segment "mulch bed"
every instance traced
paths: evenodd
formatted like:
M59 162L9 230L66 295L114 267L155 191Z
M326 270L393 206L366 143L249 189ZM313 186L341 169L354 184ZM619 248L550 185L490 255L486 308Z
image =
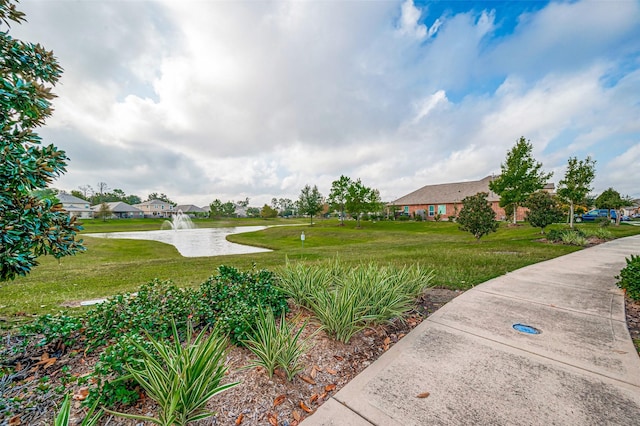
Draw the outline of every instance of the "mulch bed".
M196 423L196 425L281 425L296 426L329 398L427 317L462 292L443 289L432 289L419 302L418 306L405 321L367 329L357 335L347 344L339 343L320 332L311 337L313 346L303 355L305 370L290 382L279 372L271 378L260 368L244 368L252 359L251 353L243 348L234 347L228 352L227 363L229 369L225 382L238 381L242 384L212 398L209 408L218 414L213 418ZM0 378L0 405L10 397L21 397L25 408L19 413L14 413L10 416L0 414L0 426L34 425L50 425L61 398L54 390L61 382L67 368L75 377L89 374L96 359L90 355L53 347L37 348L30 346L26 353L3 359L3 365L13 367L15 371ZM640 303L626 298L627 323L632 339L640 339ZM73 404L71 425L79 425L84 413L81 401L86 395L86 387L76 385L72 390L76 399ZM155 402L143 398L135 406L126 408L125 412L153 416L156 411ZM99 425L140 425L140 422L104 415ZM5 349L20 346L20 338L4 336ZM309 315L305 311L294 310L289 317ZM310 324L304 332L308 335L316 331L316 327ZM45 376L49 386L45 389L41 382Z

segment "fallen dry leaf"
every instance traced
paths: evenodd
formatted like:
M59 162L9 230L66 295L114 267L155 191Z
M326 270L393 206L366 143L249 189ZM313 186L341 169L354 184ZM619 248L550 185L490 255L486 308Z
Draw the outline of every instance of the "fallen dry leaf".
M309 408L309 407L305 405L303 401L300 401L300 408L304 411L308 413L312 413L313 411L313 410Z
M330 392L336 389L336 384L328 384L330 385L326 385L324 389L325 389L325 392Z
M420 398L426 398L430 396L430 393L428 392L424 392L419 394L415 397Z
M283 403L285 401L285 397L287 397L283 394L276 397L273 402L274 407L279 405Z
M391 341L390 337L386 337L383 342L383 350L386 351L389 349L389 344L390 346Z
M324 392L320 395L320 399L323 400L325 400L328 394L326 391Z
M310 384L314 385L316 384L315 379L314 381L311 377L305 376L299 376L302 380Z
M311 378L315 379L318 371L321 371L320 367L314 365L311 370L310 375Z
M335 375L337 374L337 371L329 368L326 368L325 370L328 374Z
M301 419L301 415L297 410L293 410L292 413L292 417L293 415L294 420L299 422Z
M11 417L8 422L8 425L11 426L17 426L21 425L21 420L20 416L16 415L16 416Z
M87 387L82 387L74 393L73 398L73 400L80 401L82 401L86 399L89 394L89 388Z
M269 413L267 417L270 425L272 426L276 426L278 425L277 414L273 413Z
M242 423L244 416L245 415L241 413L237 418L235 422L235 425L240 425Z
M334 355L333 357L337 360L339 361L343 361L344 359L343 357L338 355Z
M319 395L317 394L313 394L310 398L310 400L309 398L310 403L314 403L319 397Z

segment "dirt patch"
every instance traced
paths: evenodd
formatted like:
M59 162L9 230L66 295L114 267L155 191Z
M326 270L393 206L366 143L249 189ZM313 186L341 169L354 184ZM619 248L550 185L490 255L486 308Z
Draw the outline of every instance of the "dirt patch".
M639 354L640 356L640 301L635 301L625 295L625 305L626 319L629 332Z

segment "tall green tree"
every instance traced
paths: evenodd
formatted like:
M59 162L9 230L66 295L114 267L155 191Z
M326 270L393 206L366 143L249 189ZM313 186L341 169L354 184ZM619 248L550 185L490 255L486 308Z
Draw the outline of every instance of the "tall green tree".
M348 187L345 202L345 210L354 218L356 218L358 229L361 225L361 216L366 213L378 212L381 207L381 202L378 190L364 186L359 178L356 181L351 183Z
M507 154L505 163L501 163L501 175L489 183L489 188L494 192L500 196L500 206L505 207L509 205L513 205L513 223L516 224L517 212L517 208L522 205L529 197L532 194L543 187L552 175L552 173L544 173L542 170L542 164L536 161L532 155L532 144L522 136L516 144Z
M0 281L12 280L19 275L26 275L37 265L37 256L49 254L57 258L74 254L84 249L81 240L76 240L76 234L81 228L72 217L53 200L32 195L32 191L45 189L54 179L65 172L68 158L64 152L53 145L43 146L41 138L34 130L44 125L46 120L52 113L52 100L55 96L51 90L60 78L62 70L53 53L39 44L24 42L14 38L9 34L11 25L26 22L25 16L9 0L0 0L0 245Z
M314 185L312 189L309 185L306 185L301 191L298 202L299 214L304 215L310 215L311 225L313 225L313 216L321 212L323 207L323 199L322 195L318 190L317 186Z
M270 206L266 204L264 204L264 205L260 211L260 217L266 219L272 218L276 218L278 214L278 211Z
M478 241L481 237L497 230L499 225L495 220L496 214L487 200L488 194L484 192L480 192L475 195L465 197L462 201L462 207L457 218L457 222L460 230L471 232Z
M588 157L584 160L579 160L575 157L570 157L568 161L568 165L563 179L559 181L557 193L562 199L567 201L570 207L569 218L570 227L573 228L574 224L575 205L584 202L589 192L592 190L591 185L595 177L595 167L596 161Z
M339 179L335 180L332 184L328 200L331 208L340 212L340 226L344 226L345 205L347 200L349 188L353 183L349 177L341 175Z
M97 212L97 217L101 219L103 222L112 217L113 213L106 201L100 204L100 205Z
M544 228L549 225L563 220L563 212L554 196L545 191L537 191L530 196L525 205L529 210L526 215L526 219L532 226L541 228L541 233L544 234Z
M608 188L608 189L602 192L595 200L595 204L598 209L608 209L607 215L609 220L611 220L611 210L613 209L617 212L616 217L616 225L619 225L621 216L621 208L631 204L630 200L626 197L622 197L619 192L612 188Z

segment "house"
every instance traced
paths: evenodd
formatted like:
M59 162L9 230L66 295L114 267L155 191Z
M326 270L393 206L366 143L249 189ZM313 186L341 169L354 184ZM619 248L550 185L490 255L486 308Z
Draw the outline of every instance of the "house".
M82 199L66 193L60 193L56 195L56 197L62 205L64 210L67 211L70 217L74 216L80 219L89 219L93 218L93 212L88 201Z
M450 216L456 217L462 206L462 201L465 197L475 195L480 192L484 192L488 194L487 198L498 219L506 219L505 210L499 206L500 197L489 189L489 183L496 177L487 175L483 180L431 185L425 186L390 203L391 205L399 207L401 214L414 216L418 215L433 220L437 217L443 220L448 220ZM517 220L524 220L527 208L519 207L517 213ZM549 183L543 187L545 191L553 192L555 188L554 183Z
M124 202L106 202L107 205L112 214L110 218L143 218L145 213L141 210ZM102 204L96 204L98 205L90 206L96 216L100 209Z
M145 218L168 218L172 216L177 211L174 206L166 202L160 200L154 199L141 203L133 205L135 207L143 212Z
M176 212L180 211L184 214L193 217L206 215L206 214L208 210L206 210L197 206L193 205L179 205L174 208Z

